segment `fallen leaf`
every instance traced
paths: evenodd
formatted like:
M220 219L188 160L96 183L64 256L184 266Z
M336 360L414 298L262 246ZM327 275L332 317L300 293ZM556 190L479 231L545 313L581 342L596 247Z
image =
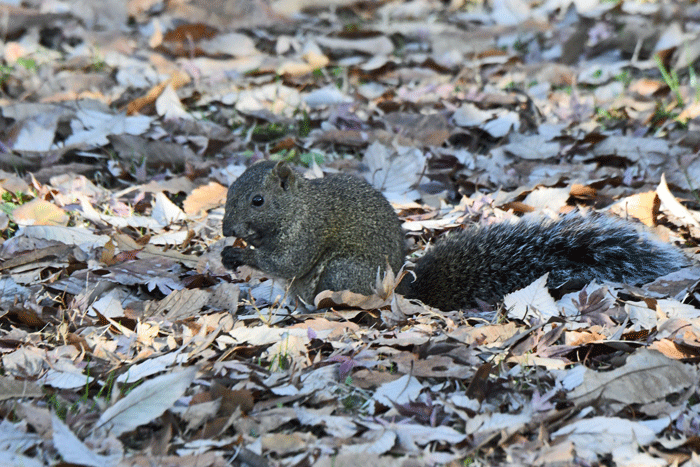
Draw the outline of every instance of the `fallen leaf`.
M549 273L545 274L528 286L506 295L504 299L505 306L508 310L508 316L513 319L525 320L527 316L533 316L545 321L551 317L560 315L556 305L546 286Z
M26 398L41 397L43 393L40 386L30 381L20 381L4 376L0 376L0 401L15 398Z
M37 225L60 226L68 225L69 217L65 211L59 207L47 201L37 198L18 207L12 211L11 217L14 222L21 226Z
M654 419L647 422L636 422L615 417L604 417L600 416L576 421L567 425L551 434L552 438L565 436L567 440L573 441L577 454L588 460L596 459L596 455L610 453L617 448L624 445L637 446L646 446L655 440L656 434L666 427L669 422L668 418L659 420L660 424Z
M656 226L660 205L660 199L655 191L650 191L645 193L639 193L625 198L611 207L611 212L619 215L624 218L630 216L639 220L646 225L650 227Z
M226 200L227 188L215 182L210 182L209 184L195 188L187 197L183 203L183 209L186 214L193 215L201 213L220 206L224 204Z
M123 457L123 452L120 444L115 446L114 452L109 455L101 455L96 453L85 445L55 414L52 414L53 442L55 447L59 452L64 460L71 463L96 467L109 467L118 465Z
M196 367L189 367L188 369L163 375L147 381L137 387L102 413L95 426L108 430L111 435L117 436L134 429L153 420L161 415L175 403L185 392L193 380L197 371Z
M567 394L568 399L580 406L585 405L593 401L604 402L614 402L625 406L631 404L643 404L662 399L673 393L681 391L696 382L698 376L697 368L666 357L662 353L642 348L630 355L624 365L611 371L602 372L586 369L582 384L575 388ZM634 392L628 389L635 388Z

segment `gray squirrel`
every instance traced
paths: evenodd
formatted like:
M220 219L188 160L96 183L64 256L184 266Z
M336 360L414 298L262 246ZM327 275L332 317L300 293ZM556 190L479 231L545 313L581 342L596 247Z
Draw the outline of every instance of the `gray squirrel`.
M245 248L225 247L222 253L223 266L233 270L242 265L247 265L279 278L291 281L290 292L309 304L323 290L346 290L370 295L378 273L390 267L396 273L403 265L406 251L404 234L400 220L385 197L365 181L349 175L336 174L313 180L306 179L284 162L264 161L250 166L229 188L223 223L223 235L241 237L249 245ZM495 303L505 295L528 285L549 271L547 286L553 288L574 284L584 285L592 280L645 283L686 266L689 261L680 250L639 232L625 221L604 216L581 216L575 213L554 221L505 223L448 234L442 238L418 261L412 274L406 274L396 290L405 296L446 311L476 307L480 302Z

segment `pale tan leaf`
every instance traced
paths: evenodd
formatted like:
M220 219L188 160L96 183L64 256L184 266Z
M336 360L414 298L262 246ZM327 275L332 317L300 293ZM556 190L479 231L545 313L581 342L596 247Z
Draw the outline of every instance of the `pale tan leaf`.
M454 330L448 333L449 337L463 343L470 345L475 343L486 344L491 344L499 342L503 342L514 336L519 331L514 322L509 322L504 324L480 326L481 327L469 327L461 326Z
M263 449L274 452L278 454L286 454L296 452L298 451L300 446L304 446L313 445L316 441L316 437L312 434L308 432L302 433L292 433L288 434L282 433L277 433L268 435L261 438L261 444Z
M41 380L42 384L56 388L67 389L74 389L83 387L87 384L93 382L94 378L82 373L79 369L76 368L72 371L61 371L53 369L49 369Z
M306 329L313 332L320 339L336 339L341 337L346 334L358 332L360 328L357 324L349 321L345 322L330 321L324 318L316 318L307 320L289 327L289 329L294 329L298 328L302 329Z
M509 318L522 320L529 316L534 316L544 320L554 316L558 316L559 312L553 299L546 286L548 275L547 273L528 286L504 296L504 302L507 309Z
M465 433L469 434L482 433L488 433L501 430L516 429L531 421L533 415L527 411L519 414L497 413L489 413L479 414L467 421L465 428Z
M605 417L599 416L575 421L552 433L552 437L564 437L574 443L577 455L589 460L595 459L597 454L605 454L613 452L617 447L626 446L648 445L656 439L656 434L669 425L668 417L656 420L637 422L615 417Z
M25 380L19 380L4 376L0 376L0 402L7 399L18 398L43 397L43 392L40 386L31 381Z
M161 415L175 403L185 392L196 375L197 367L190 367L185 370L171 373L147 381L136 388L123 398L103 412L96 424L96 428L106 428L112 435L117 436L134 429L141 425L148 423Z
M646 225L652 227L656 225L657 217L659 212L660 202L659 197L655 191L635 194L623 199L611 207L611 212L615 213L626 219L630 216L637 219Z
M191 431L201 426L201 425L215 416L221 405L221 399L216 399L216 400L191 404L182 415L182 419L187 423L187 431Z
M377 389L372 397L372 399L386 406L391 407L392 403L403 404L416 400L419 394L424 388L422 384L416 378L409 375L405 375L394 381L389 382L382 385Z
M168 84L160 95L155 101L156 111L158 114L166 119L175 119L179 118L184 119L193 119L192 115L185 109L171 84Z
M53 438L54 447L58 450L65 462L96 467L107 467L116 466L121 460L123 456L123 451L117 449L109 455L101 455L95 452L83 443L58 417L55 413L52 416Z
M536 211L549 210L553 212L560 212L566 205L571 191L567 188L553 188L539 187L528 194L523 201L523 203L534 208Z
M388 303L388 300L382 298L376 295L370 295L368 296L349 291L334 291L326 290L318 294L314 299L314 303L317 308L327 308L335 306L355 307L367 310L380 308Z
M130 367L128 371L120 375L116 380L119 383L132 383L148 376L162 372L175 363L180 355L182 361L186 358L179 352L171 352L166 354L150 358L143 362Z
M676 199L676 197L671 193L666 181L665 174L662 174L659 184L656 189L662 204L667 209L675 216L681 218L685 222L697 228L700 228L700 223L692 213Z
M152 217L162 226L167 226L171 224L185 219L186 217L185 213L172 202L168 198L164 193L161 192L156 194L156 201L152 213Z
M372 431L392 430L397 436L397 441L402 448L408 450L417 450L419 445L423 446L433 441L437 441L449 444L457 444L463 442L467 436L448 426L437 426L433 427L410 422L404 423L394 423L388 426L384 426L378 423L366 422L362 423Z
M552 158L558 155L561 145L557 142L552 142L548 136L544 135L533 135L527 136L514 133L511 136L511 142L503 147L505 151L518 157L529 160L542 160Z
M238 310L240 290L239 285L222 282L214 287L212 293L209 297L208 306L214 309L223 310L227 311L233 314Z
M327 48L362 52L374 55L387 55L394 51L394 46L391 40L385 36L380 36L365 38L360 38L356 39L348 38L322 36L315 38L319 45Z
M228 56L238 57L257 54L258 52L255 46L255 42L246 35L238 33L230 32L231 33L218 34L211 38L200 41L198 47L207 54L213 56L219 56L223 55Z
M341 453L330 460L326 461L322 459L315 464L315 467L350 467L357 466L358 455L361 455L364 462L375 467L398 467L399 463L399 459L394 459L390 456L378 456L390 451L396 443L397 436L395 432L388 431L376 431L368 432L363 435L362 440L368 441L356 444L348 444L341 446Z
M91 247L98 246L104 246L111 238L106 235L97 235L86 229L74 227L52 226L26 226L17 231L16 237L23 236L29 239L58 241L66 244L79 246L88 245Z
M330 416L327 410L323 410L296 408L296 414L298 419L301 424L309 426L321 426L328 433L333 436L343 439L347 439L353 437L358 431L358 427L351 419L341 416Z
M683 390L689 386L697 383L698 373L697 368L669 358L659 352L642 348L630 355L623 366L611 371L602 372L586 369L583 378L583 383L567 394L568 398L578 405L585 405L595 400L615 402L624 404L649 403L666 397L671 394ZM634 391L629 390L634 387Z
M183 289L173 291L166 297L155 303L149 311L149 316L156 317L162 316L167 320L172 322L185 319L196 316L201 312L202 307L207 304L211 294L208 290L200 289Z
M59 207L43 199L35 198L35 199L18 207L12 211L11 217L14 222L21 226L36 225L65 226L69 222L69 217L65 211Z

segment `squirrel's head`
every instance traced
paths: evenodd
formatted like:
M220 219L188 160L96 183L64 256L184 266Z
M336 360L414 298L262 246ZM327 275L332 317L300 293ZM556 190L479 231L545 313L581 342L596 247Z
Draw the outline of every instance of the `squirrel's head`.
M248 168L240 177L233 182L228 191L223 224L223 230L224 236L233 236L242 238L251 245L257 247L261 246L265 239L275 235L284 225L295 212L294 204L299 202L297 193L300 177L286 162L264 161L255 164Z

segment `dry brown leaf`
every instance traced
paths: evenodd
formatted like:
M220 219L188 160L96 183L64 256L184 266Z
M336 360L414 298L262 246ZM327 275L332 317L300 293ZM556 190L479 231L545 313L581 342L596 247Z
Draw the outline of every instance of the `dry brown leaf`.
M700 352L696 349L682 345L668 339L661 339L652 343L648 348L656 350L668 357L676 360L690 358L697 358L700 356Z
M211 424L211 420L214 419L221 405L221 400L197 401L193 397L186 411L182 414L182 418L187 424L187 431L194 431L205 423L209 425ZM206 393L200 393L201 395Z
M656 224L660 206L660 200L655 191L636 194L623 199L610 209L610 210L624 218L630 216L639 220L646 225L653 228Z
M233 314L237 311L239 303L240 289L238 285L224 282L219 284L214 288L213 293L209 296L208 306L216 310L224 310Z
M42 436L51 437L51 413L47 407L38 407L27 402L18 404L14 408L14 410L20 418L22 418L28 422L35 432Z
M0 401L17 398L26 398L43 397L43 392L40 386L31 381L26 381L18 380L12 377L0 376Z
M273 452L279 454L286 454L296 452L304 451L304 446L308 445L316 440L316 437L310 433L299 433L281 434L274 434L266 435L261 438L261 445L264 452Z
M318 294L314 299L314 303L317 308L344 307L354 307L369 310L378 309L389 304L388 300L375 295L368 296L348 291L333 291L327 290Z
M174 89L178 89L191 81L191 78L185 73L181 71L174 71L167 80L163 81L149 90L146 95L132 100L126 107L127 115L135 115L148 105L154 104L163 91L170 85Z
M321 317L312 319L290 326L290 329L299 328L312 330L317 333L324 331L330 331L330 333L323 337L326 339L336 339L350 333L358 332L360 328L356 323L348 322L340 322L330 321Z
M66 261L67 256L72 253L75 246L63 244L57 244L41 248L37 248L32 250L12 257L8 259L0 265L0 271L14 268L32 263L37 263L45 261L53 261L61 262Z
M466 389L465 394L468 398L476 400L480 403L485 399L488 393L488 380L494 366L490 363L484 363L477 368Z
M194 189L187 197L183 203L184 212L189 215L197 214L223 205L226 200L227 188L215 182L211 182L208 184Z
M630 91L646 97L651 96L664 86L663 82L658 80L654 80L644 78L633 81L630 85L629 90Z
M362 389L375 388L388 382L395 381L403 375L386 371L376 371L365 369L358 369L352 373L352 385Z
M424 359L416 359L414 354L406 352L402 352L392 357L391 361L397 365L398 372L404 374L410 374L416 377L456 378L462 381L475 373L470 366L458 364L453 358L446 356L434 355Z
M215 37L218 33L217 29L208 25L201 23L195 23L193 24L182 24L169 31L164 34L162 43L160 46L160 50L176 56L198 56L204 53L197 49L198 42Z
M595 199L597 194L597 190L591 186L579 184L573 184L570 189L570 195L573 197L583 199Z
M231 390L219 384L212 384L211 396L215 399L221 398L222 401L221 408L226 414L230 414L234 412L236 408L240 408L242 412L249 413L253 408L255 400L252 390Z
M149 311L149 316L154 317L164 315L164 319L171 321L183 320L190 317L198 316L202 309L208 302L211 294L209 291L201 289L185 289L174 291L154 306Z
M630 355L624 365L612 371L602 372L586 369L582 378L583 382L568 393L567 397L579 406L587 404L595 400L599 403L608 402L626 405L638 403L650 403L664 398L673 393L681 391L693 384L697 383L698 371L696 367L678 362L667 357L658 351L643 348ZM634 392L629 390L635 388Z
M464 343L468 345L474 344L481 345L486 345L500 342L504 342L517 334L520 330L514 322L509 322L504 324L480 326L478 327L460 327L455 330L448 333L448 337Z

